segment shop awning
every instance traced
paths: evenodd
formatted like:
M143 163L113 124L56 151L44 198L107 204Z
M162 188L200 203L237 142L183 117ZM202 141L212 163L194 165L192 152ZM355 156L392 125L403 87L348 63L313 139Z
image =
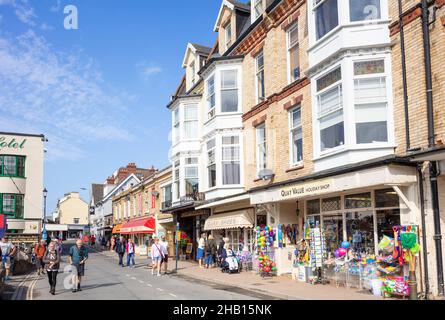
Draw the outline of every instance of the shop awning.
M149 218L142 219L136 220L130 221L130 222L122 225L120 232L122 234L151 234L155 232L156 224L154 216Z
M254 215L253 210L241 210L232 212L220 214L216 214L208 218L205 223L204 230L208 231L213 230L231 229L240 228L253 228L254 224Z
M114 226L112 230L112 234L120 234L122 225L121 224L117 224L119 225Z

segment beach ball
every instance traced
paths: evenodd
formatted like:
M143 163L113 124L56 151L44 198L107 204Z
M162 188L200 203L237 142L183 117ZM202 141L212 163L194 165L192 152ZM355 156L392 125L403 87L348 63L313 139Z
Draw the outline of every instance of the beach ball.
M270 273L271 269L269 266L266 266L264 269L264 270L266 273Z
M343 243L342 241L341 247L347 250L350 248L350 243L348 241L344 241Z
M340 258L341 257L340 252L340 250L338 249L334 252L334 256L337 258Z

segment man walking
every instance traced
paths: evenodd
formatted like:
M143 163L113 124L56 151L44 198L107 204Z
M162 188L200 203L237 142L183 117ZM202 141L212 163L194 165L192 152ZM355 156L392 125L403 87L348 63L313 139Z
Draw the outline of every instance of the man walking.
M73 288L72 292L74 293L78 291L82 291L81 288L81 280L85 273L85 263L88 258L88 250L86 246L84 246L82 240L77 240L75 245L70 248L69 255L69 260L70 264L74 267L73 282Z
M119 257L119 266L120 266L124 267L123 260L123 258L125 254L126 249L124 239L123 237L120 237L119 241L118 239L115 246L115 250Z
M35 247L34 250L34 252L36 256L36 260L38 276L39 276L42 274L44 274L44 264L43 260L46 252L46 241L42 239Z
M159 243L161 247L161 249L163 253L163 257L162 264L164 269L164 273L165 275L167 274L168 264L168 243L164 235L161 236L161 240Z
M11 259L14 255L16 251L16 247L11 243L7 237L3 237L0 244L1 260L2 265L6 272L5 281L9 280L10 271L11 265Z

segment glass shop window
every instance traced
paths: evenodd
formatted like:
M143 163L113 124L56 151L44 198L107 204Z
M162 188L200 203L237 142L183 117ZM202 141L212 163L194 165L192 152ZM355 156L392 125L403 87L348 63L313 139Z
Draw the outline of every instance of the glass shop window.
M373 213L372 211L365 211L363 212L352 212L346 213L346 219L347 239L351 244L351 248L358 252L363 253L369 253L371 254L375 252L374 232Z
M343 241L343 214L337 214L335 215L323 215L323 226L325 231L325 235L327 248L327 252L333 254L340 246Z
M375 191L375 202L376 202L375 206L378 208L399 208L400 204L399 199L399 197L395 191L391 188L388 189L378 190Z
M371 193L360 193L362 194L358 194L345 196L345 209L352 209L369 208L372 206L371 201Z
M323 199L322 202L322 212L324 212L337 211L341 209L341 198L339 197L334 197L332 198Z
M390 209L388 210L378 210L376 213L377 223L378 243L382 239L384 235L389 237L394 238L394 234L393 227L401 225L400 214L400 209Z

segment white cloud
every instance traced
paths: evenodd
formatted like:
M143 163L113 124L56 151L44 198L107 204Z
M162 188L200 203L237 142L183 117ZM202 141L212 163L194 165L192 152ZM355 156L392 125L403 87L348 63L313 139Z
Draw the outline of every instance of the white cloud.
M144 71L144 75L148 76L160 73L162 72L162 69L159 67L146 67Z
M32 6L30 6L28 0L0 0L0 6L4 5L6 6L10 6L12 7L17 18L23 23L27 25L32 27L36 26L36 24L35 20L37 19L37 15L36 15Z
M138 63L135 66L135 67L142 76L143 78L147 80L149 78L154 75L159 74L162 72L162 68L153 63L148 63L145 61Z
M5 126L10 131L27 132L31 130L47 135L49 139L58 142L49 146L48 157L54 160L61 159L73 152L77 158L84 156L82 146L92 142L115 141L130 141L134 138L126 129L125 121L126 105L131 96L125 93L121 95L103 81L93 61L89 60L80 53L71 53L57 52L45 38L37 35L34 31L31 30L15 38L0 38L0 89L0 131L6 131Z
M44 24L43 22L40 26L40 29L43 31L49 31L54 29L54 27L44 22Z

